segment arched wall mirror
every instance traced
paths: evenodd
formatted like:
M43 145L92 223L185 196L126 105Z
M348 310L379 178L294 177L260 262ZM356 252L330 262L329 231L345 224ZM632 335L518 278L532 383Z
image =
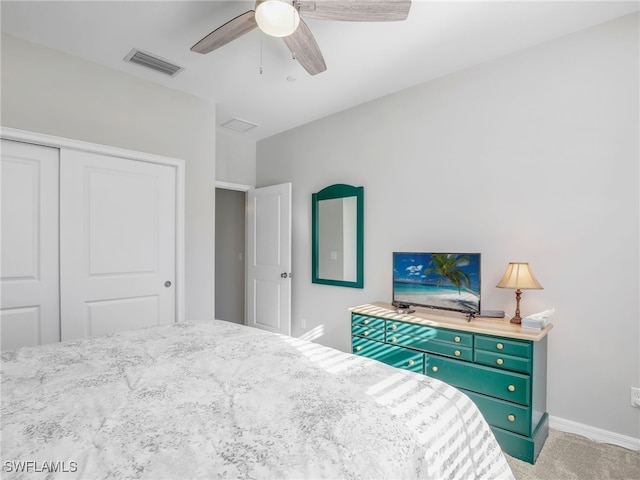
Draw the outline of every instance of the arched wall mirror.
M337 184L326 187L317 193L312 194L312 282L316 283L357 288L363 288L363 187L358 187L342 184Z

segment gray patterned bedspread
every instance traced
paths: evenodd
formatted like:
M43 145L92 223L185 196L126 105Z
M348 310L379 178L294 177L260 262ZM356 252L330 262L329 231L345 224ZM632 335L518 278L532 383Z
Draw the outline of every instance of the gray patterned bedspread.
M2 353L2 478L109 478L186 479L285 478L378 479L433 478L437 479L514 478L492 434L473 403L459 391L439 381L315 344L217 320L205 323L184 323Z

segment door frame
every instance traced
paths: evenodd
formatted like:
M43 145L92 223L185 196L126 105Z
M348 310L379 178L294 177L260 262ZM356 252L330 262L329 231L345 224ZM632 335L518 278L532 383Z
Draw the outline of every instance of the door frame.
M252 189L256 188L255 186L221 181L215 181L215 188L238 191L247 192Z
M78 140L44 134L5 127L0 127L0 137L11 140L63 149L82 151L133 160L175 167L176 175L176 263L175 267L176 283L176 309L175 314L176 322L184 322L186 313L185 300L185 176L185 160L110 146L86 142Z

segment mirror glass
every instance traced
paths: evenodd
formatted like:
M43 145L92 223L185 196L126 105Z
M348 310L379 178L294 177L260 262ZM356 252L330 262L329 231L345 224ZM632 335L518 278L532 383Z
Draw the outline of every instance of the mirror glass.
M359 288L363 287L363 273L362 262L363 188L341 184L337 184L326 188L312 196L312 234L313 238L312 251L312 282L318 283Z

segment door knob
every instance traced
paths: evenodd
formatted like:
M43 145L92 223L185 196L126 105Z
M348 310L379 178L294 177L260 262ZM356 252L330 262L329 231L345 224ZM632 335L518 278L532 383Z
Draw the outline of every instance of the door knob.
M171 281L166 281L164 284L165 287L168 288L172 285Z
M284 271L281 275L281 278L285 279L288 278L288 274L285 272Z

